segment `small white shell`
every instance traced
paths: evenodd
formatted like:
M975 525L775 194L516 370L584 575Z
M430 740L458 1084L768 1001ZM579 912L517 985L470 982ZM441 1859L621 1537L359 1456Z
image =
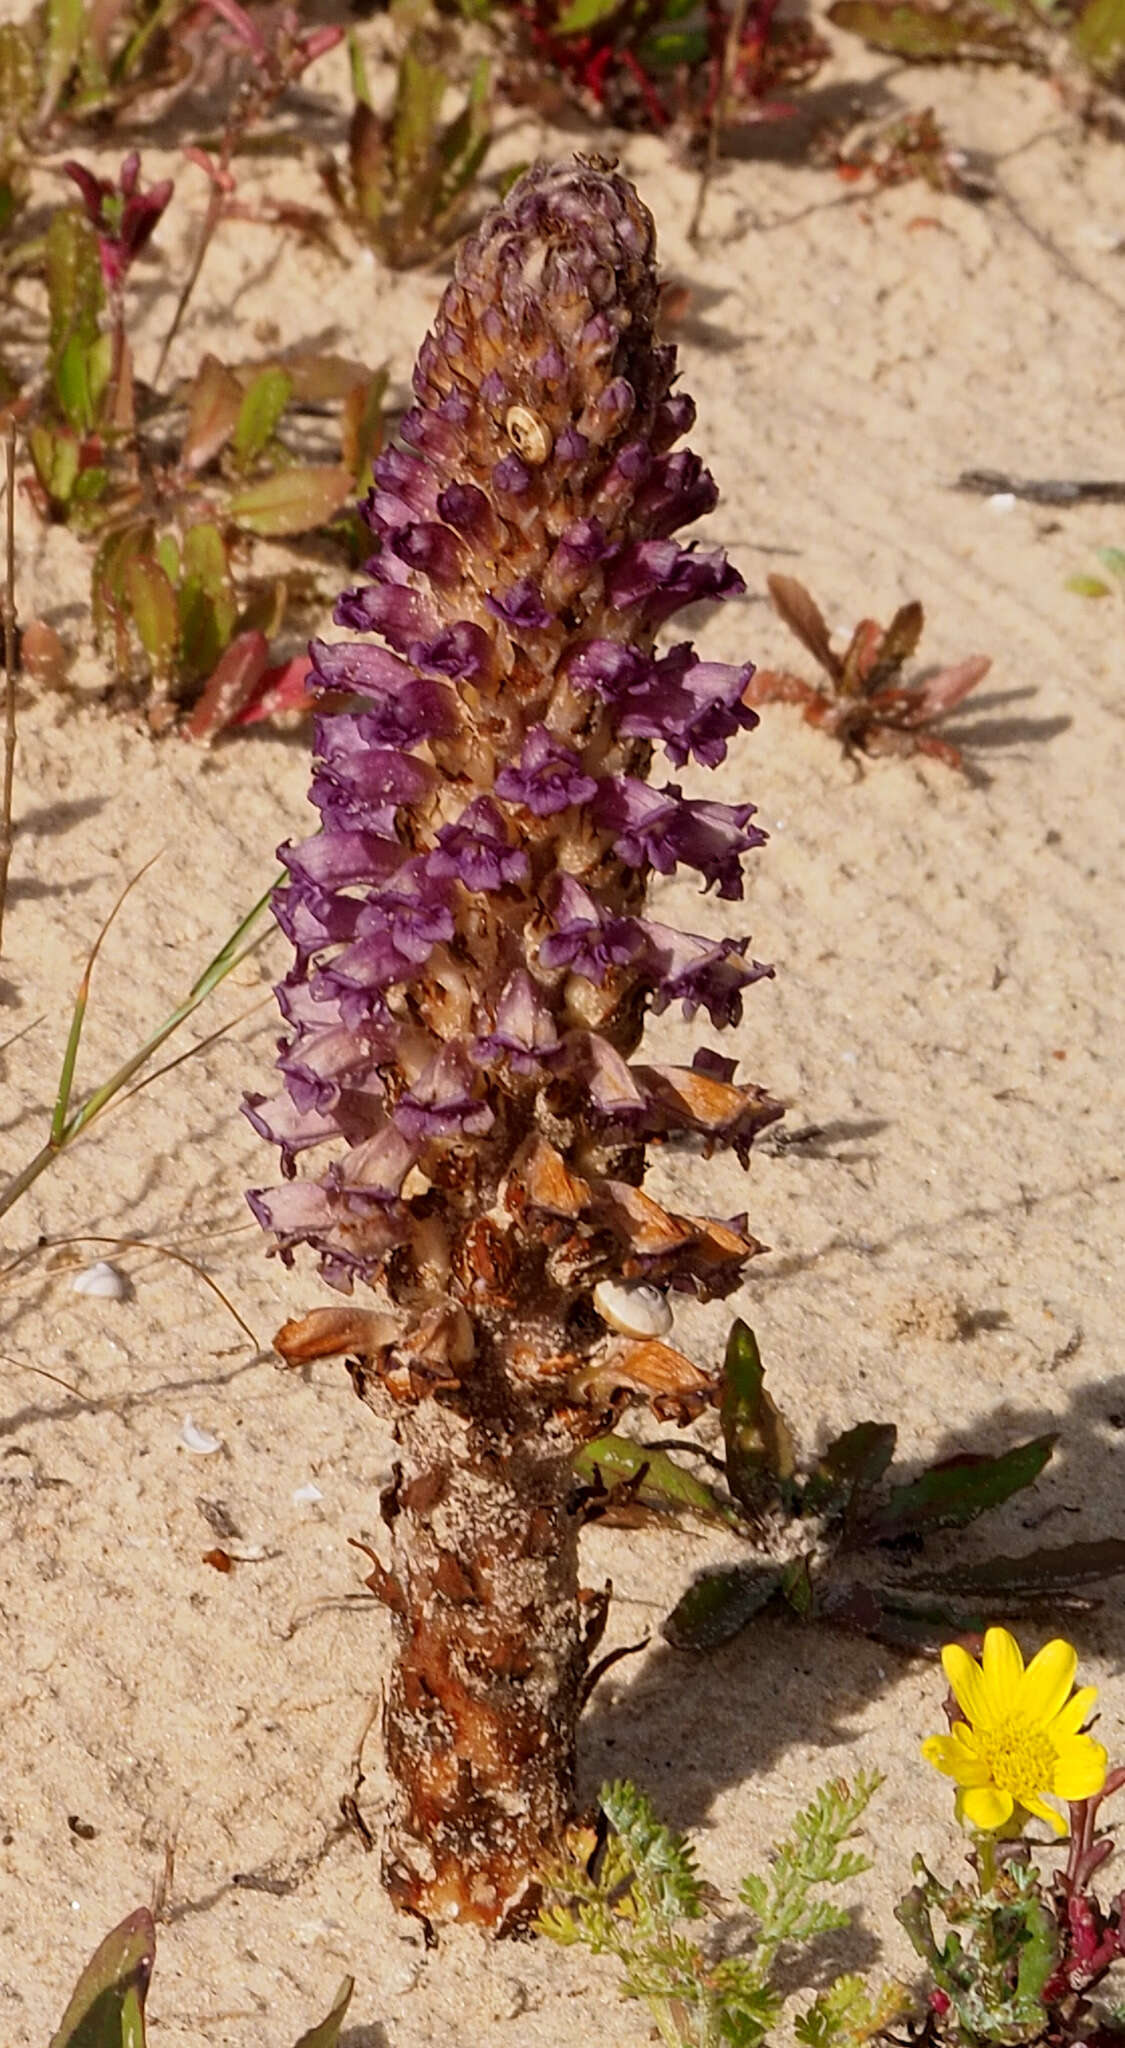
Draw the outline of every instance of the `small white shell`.
M292 1496L292 1500L295 1505L314 1505L322 1501L324 1496L321 1490L314 1482L309 1481L294 1489Z
M593 1302L596 1310L609 1327L624 1335L640 1339L661 1338L672 1329L673 1316L665 1295L656 1287L645 1283L629 1284L602 1280L594 1289Z
M505 415L505 430L517 453L534 468L546 463L552 451L553 443L549 428L527 407L518 404L510 407Z
M127 1290L127 1283L122 1274L108 1262L97 1261L77 1275L72 1284L73 1291L81 1296L118 1300L124 1298Z
M221 1438L196 1425L189 1414L185 1416L179 1436L179 1441L183 1448L197 1456L206 1456L214 1454L223 1448Z

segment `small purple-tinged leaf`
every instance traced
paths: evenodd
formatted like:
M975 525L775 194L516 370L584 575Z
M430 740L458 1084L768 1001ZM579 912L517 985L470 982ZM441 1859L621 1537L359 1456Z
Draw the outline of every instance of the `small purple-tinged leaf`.
M174 672L179 642L179 615L176 594L165 572L150 555L137 555L127 563L125 574L125 593L136 631L158 681L165 683Z
M348 469L334 465L295 465L233 494L229 504L230 516L245 530L264 538L286 537L313 530L327 524L353 495L353 479Z
M337 1992L331 2009L320 2023L304 2033L295 2044L295 2048L337 2048L340 2032L354 1992L354 1978L345 1975Z
M144 1908L134 1911L104 1939L81 1974L61 2022L50 2043L50 2048L145 2048L144 2004L155 1958L155 1927L151 1913Z
M687 1650L711 1650L734 1638L757 1613L761 1612L781 1589L782 1568L752 1565L706 1573L689 1588L663 1624L662 1633L674 1647Z
M181 450L181 460L190 471L199 471L220 452L234 431L242 401L242 390L237 377L211 353L204 357L195 378L188 400L188 422Z
M926 1469L914 1482L892 1489L883 1500L873 1505L862 1519L863 1540L885 1542L939 1528L967 1526L982 1513L999 1506L1017 1492L1033 1484L1049 1460L1058 1438L1051 1433L1025 1443L995 1457L967 1453Z

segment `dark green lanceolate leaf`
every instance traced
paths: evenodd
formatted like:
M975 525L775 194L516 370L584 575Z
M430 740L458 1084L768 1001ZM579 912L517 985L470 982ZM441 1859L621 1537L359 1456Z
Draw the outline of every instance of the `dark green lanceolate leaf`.
M353 485L351 473L340 465L298 465L282 470L233 494L229 504L230 515L240 527L263 538L275 538L291 536L316 529L328 523L352 496Z
M1089 0L1072 25L1071 38L1078 53L1091 68L1112 78L1125 62L1125 0Z
M274 434L292 394L292 381L281 367L269 367L256 374L242 397L233 437L233 453L240 468L247 470L263 451Z
M783 1573L779 1566L744 1566L704 1574L686 1592L663 1624L663 1634L674 1647L687 1650L710 1650L732 1639L781 1589Z
M856 1425L830 1443L803 1487L801 1498L803 1511L830 1514L846 1511L856 1496L873 1490L888 1468L895 1450L897 1434L895 1426L867 1421Z
M296 2043L294 2048L337 2048L340 2032L354 1992L354 1979L347 1975L342 1981L330 2011L320 2023L304 2033Z
M155 1929L151 1914L143 1908L129 1915L101 1944L82 1973L50 2048L145 2048L144 2003L155 1957Z
M151 555L137 555L128 562L125 572L125 591L133 623L156 678L163 684L170 679L175 669L179 643L180 621L176 593L165 571Z
M1107 1538L1031 1552L1021 1557L997 1556L953 1570L912 1570L910 1585L967 1599L989 1596L1046 1597L1093 1584L1125 1573L1125 1538Z
M632 1440L612 1434L594 1440L579 1451L573 1462L575 1472L585 1483L610 1490L627 1486L630 1498L648 1506L686 1508L713 1522L730 1523L730 1514L714 1491L662 1451L648 1450Z
M1049 1434L1017 1446L995 1458L966 1454L930 1468L909 1484L893 1489L862 1518L862 1535L866 1541L889 1541L939 1528L967 1526L982 1513L997 1506L1035 1481L1048 1461L1058 1438Z
M964 4L941 7L922 4L922 0L833 0L827 17L835 25L854 32L875 47L915 62L971 58L977 61L1028 63L1032 54L1019 24L969 0Z
M750 1515L756 1515L787 1489L795 1471L795 1452L790 1432L766 1389L762 1362L754 1333L740 1319L732 1326L725 1355L720 1417L726 1453L726 1477L733 1496Z

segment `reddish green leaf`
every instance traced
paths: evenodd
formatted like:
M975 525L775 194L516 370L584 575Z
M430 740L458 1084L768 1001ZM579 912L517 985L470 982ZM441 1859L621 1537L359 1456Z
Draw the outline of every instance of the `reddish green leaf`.
M268 643L263 632L252 630L240 633L225 649L205 685L186 727L187 734L193 739L209 742L229 726L253 695L268 662Z
M294 465L233 494L229 507L231 516L243 529L265 538L285 537L316 529L328 523L353 494L352 477L345 468L334 465Z
M827 16L834 25L853 31L878 49L918 62L971 57L978 61L1028 61L1032 52L1019 25L973 0L946 6L923 4L923 0L833 0Z
M219 453L234 431L242 401L242 389L237 378L211 353L204 357L194 380L188 402L188 421L181 452L184 465L192 471L200 470Z

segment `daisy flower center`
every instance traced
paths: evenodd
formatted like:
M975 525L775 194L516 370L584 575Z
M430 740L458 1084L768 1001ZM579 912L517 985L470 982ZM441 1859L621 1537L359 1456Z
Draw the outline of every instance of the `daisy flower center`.
M1024 1805L1051 1786L1058 1752L1043 1728L1017 1718L1007 1718L988 1728L974 1730L975 1746L982 1761L987 1765L992 1782L999 1790L1009 1793L1016 1802Z

